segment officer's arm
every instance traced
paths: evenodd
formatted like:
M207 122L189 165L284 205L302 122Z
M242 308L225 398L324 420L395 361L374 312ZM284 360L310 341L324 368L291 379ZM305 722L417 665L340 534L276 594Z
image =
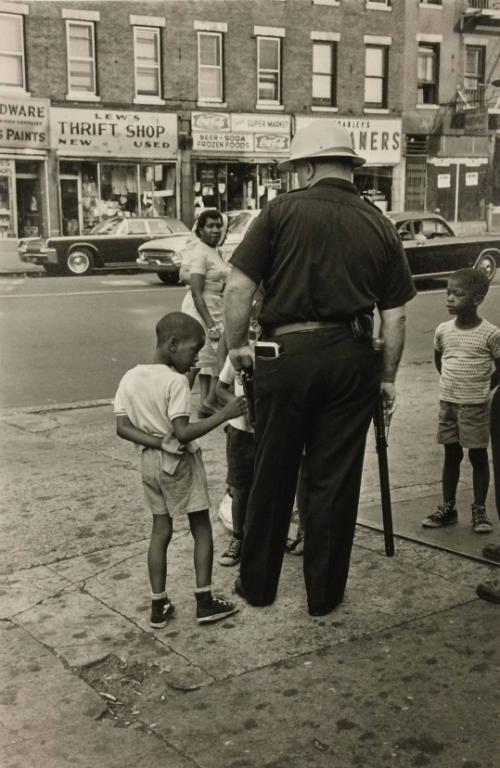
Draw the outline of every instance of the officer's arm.
M236 267L232 267L224 293L224 305L225 325L229 356L236 371L252 366L252 353L248 340L248 334L254 294L258 285L250 278Z
M384 342L384 353L382 381L382 395L385 402L385 406L388 410L392 410L395 406L396 393L395 382L397 372L404 346L405 338L405 326L406 320L405 305L394 308L380 311L381 322L380 329L380 334Z

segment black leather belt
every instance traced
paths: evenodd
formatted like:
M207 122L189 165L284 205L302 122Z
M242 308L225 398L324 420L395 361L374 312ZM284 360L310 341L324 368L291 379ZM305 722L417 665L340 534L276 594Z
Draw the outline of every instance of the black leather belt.
M271 337L278 336L290 333L299 332L315 331L316 330L341 326L344 327L348 326L350 321L346 319L345 321L309 321L289 323L273 327L269 332L267 336Z

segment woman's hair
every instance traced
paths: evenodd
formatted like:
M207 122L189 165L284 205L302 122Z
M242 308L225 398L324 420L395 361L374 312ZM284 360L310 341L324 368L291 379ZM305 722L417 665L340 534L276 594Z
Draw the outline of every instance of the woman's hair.
M195 233L200 238L200 231L205 225L208 219L218 219L223 225L223 218L221 213L218 209L214 208L207 208L202 211L199 216L196 222Z

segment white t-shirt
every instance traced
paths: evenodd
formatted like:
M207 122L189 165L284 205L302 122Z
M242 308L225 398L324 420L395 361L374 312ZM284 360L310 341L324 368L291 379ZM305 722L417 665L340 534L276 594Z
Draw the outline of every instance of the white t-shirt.
M491 375L493 368L493 359L500 359L500 329L483 318L475 328L463 329L457 327L455 318L437 326L434 341L434 349L441 353L442 366L440 380L440 400L461 404L479 404L489 400Z
M115 416L126 415L135 427L153 435L164 437L162 449L162 467L164 471L173 474L184 451L194 452L200 448L195 441L182 445L175 436L172 421L180 416L191 416L191 398L188 380L185 376L163 364L140 364L129 370L121 379L114 400L114 412Z
M244 390L240 378L236 374L233 366L230 361L229 357L227 357L224 365L219 375L220 381L229 386L234 383L234 395L237 397L244 396ZM228 423L235 428L244 431L252 433L255 432L247 417L243 415L229 420Z

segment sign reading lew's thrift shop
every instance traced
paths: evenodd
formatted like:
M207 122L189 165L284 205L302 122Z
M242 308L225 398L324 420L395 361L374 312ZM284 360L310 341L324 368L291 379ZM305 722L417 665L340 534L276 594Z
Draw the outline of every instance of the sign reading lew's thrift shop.
M258 156L287 154L290 146L290 116L266 114L258 115L248 113L224 113L192 112L192 123L193 151L208 153L229 154L234 153Z
M69 154L73 156L105 156L114 157L175 159L177 150L177 115L168 113L58 108L53 108L50 113L51 129L51 146L57 150L59 154Z

